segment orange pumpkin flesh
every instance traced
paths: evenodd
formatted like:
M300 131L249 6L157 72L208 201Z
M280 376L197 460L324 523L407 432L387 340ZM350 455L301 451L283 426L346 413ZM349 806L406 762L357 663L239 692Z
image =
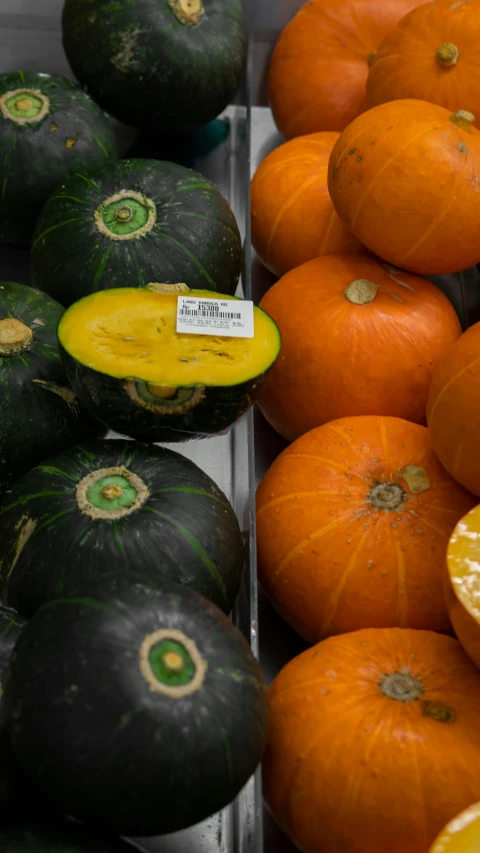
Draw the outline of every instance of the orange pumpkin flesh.
M428 392L434 371L442 357L461 333L461 327L453 307L441 291L427 280L398 270L373 259L332 255L314 260L290 272L272 287L263 298L261 306L278 323L282 338L282 351L266 382L259 402L264 415L280 434L291 440L321 424L343 416L371 414L391 415L424 424Z
M442 3L430 2L411 11L381 43L370 68L367 86L367 106L371 107L384 102L408 98L413 98L441 105L453 112L466 107L480 120L480 91L478 75L478 45L480 41L480 3L451 1Z
M480 496L480 458L479 447L480 413L480 322L471 327L458 339L444 356L434 374L428 398L427 419L431 434L434 449L443 465L455 479L476 495Z
M255 250L266 267L279 276L315 257L336 252L350 254L366 253L365 249L345 227L336 214L329 195L327 184L328 161L334 145L338 138L339 133L318 133L295 139L277 148L265 158L254 175L251 185L252 239Z
M458 522L450 538L447 554L447 574L445 589L447 604L450 616L456 635L475 664L480 668L480 506L477 506Z
M335 209L346 226L373 252L390 263L413 272L429 275L453 272L470 267L480 260L479 222L480 218L480 131L470 126L474 116L467 112L452 115L442 107L422 101L404 100L382 104L361 115L342 133L330 157L328 185Z
M480 797L480 676L455 639L426 631L386 630L364 630L327 640L296 657L280 672L270 689L270 723L268 744L263 765L263 783L267 803L278 824L304 853L425 853L446 822Z
M282 617L310 643L328 636L368 627L403 627L449 631L449 621L442 589L447 542L456 522L474 505L474 498L448 476L433 453L427 428L395 418L371 417L343 418L311 431L292 444L277 458L261 482L257 494L257 520L259 576L263 588Z
M452 820L440 834L431 848L429 853L479 853L480 849L480 803L475 803Z
M312 0L303 6L282 32L277 43L270 63L268 83L270 103L277 126L286 139L319 131L341 131L365 109L365 92L369 59L387 34L405 14L422 2L422 0L327 0Z

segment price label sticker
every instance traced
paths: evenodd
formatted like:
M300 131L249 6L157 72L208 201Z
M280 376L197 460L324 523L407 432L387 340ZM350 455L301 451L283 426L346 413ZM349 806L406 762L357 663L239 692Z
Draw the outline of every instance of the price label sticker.
M224 300L213 298L203 298L187 296L178 296L176 328L177 333L182 333L225 336L248 338L254 338L254 307L252 301L244 300Z

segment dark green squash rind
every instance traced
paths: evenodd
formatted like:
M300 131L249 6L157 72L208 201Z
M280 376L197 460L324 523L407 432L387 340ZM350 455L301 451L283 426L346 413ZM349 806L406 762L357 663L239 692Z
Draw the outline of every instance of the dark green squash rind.
M240 274L242 247L236 219L228 203L215 186L199 174L176 164L150 160L125 160L103 170L101 174L93 177L74 175L67 180L61 192L48 200L37 223L32 249L32 283L67 306L93 292L109 288L145 286L150 283L186 283L189 287L234 294ZM94 217L95 212L105 200L125 189L140 193L153 201L157 209L156 223L150 232L139 238L115 241L98 231Z
M236 516L226 497L208 476L188 459L168 449L121 440L110 440L81 445L51 458L21 478L0 506L0 587L3 601L29 618L43 604L58 596L84 592L95 581L122 573L134 580L156 584L170 580L191 586L227 612L231 610L239 588L244 560L243 541ZM79 510L75 487L86 475L95 470L122 466L140 477L149 489L149 498L137 511L116 520L93 519Z
M0 825L9 820L22 809L30 812L36 798L33 794L30 786L20 768L13 753L8 732L5 706L3 696L7 673L14 647L21 633L27 622L14 610L0 604L0 685L1 689L0 698ZM0 850L5 853L2 842L0 829Z
M122 435L147 443L166 442L180 442L214 436L232 427L249 409L257 399L268 375L268 371L248 382L226 387L202 387L202 397L196 405L179 414L161 413L141 407L131 398L125 389L125 381L100 373L77 361L58 343L66 373L70 382L83 406L110 429Z
M229 803L246 783L261 759L266 740L268 703L261 670L242 635L216 607L191 590L171 585L159 590L118 581L92 588L86 597L54 601L39 610L23 634L14 652L6 697L13 745L20 763L33 779L72 816L127 836L155 835L181 829L203 820ZM160 629L177 629L194 642L207 667L203 683L197 691L181 699L153 691L139 667L139 652L146 637Z
M33 822L29 819L0 829L0 850L4 853L134 853L134 847L119 839L100 835L86 827L73 824L59 818L57 822L48 821L44 819Z
M15 317L29 327L34 334L30 349L16 355L0 356L0 385L2 405L0 416L0 495L8 491L15 479L48 456L84 440L104 436L107 430L79 404L69 386L58 350L56 329L64 308L43 293L24 285L4 281L0 286L0 318Z
M118 156L117 142L113 128L98 105L76 84L62 77L25 71L0 74L0 97L7 92L25 88L37 90L49 98L50 108L47 114L40 122L21 126L0 114L0 243L26 246L30 244L36 221L45 202L71 171L98 170Z
M63 13L63 45L74 74L104 108L123 122L138 128L168 134L196 129L213 119L231 102L239 85L246 62L247 36L240 0L203 0L205 13L195 26L182 25L170 7L168 0L158 0L154 3L106 3L101 0L66 0Z

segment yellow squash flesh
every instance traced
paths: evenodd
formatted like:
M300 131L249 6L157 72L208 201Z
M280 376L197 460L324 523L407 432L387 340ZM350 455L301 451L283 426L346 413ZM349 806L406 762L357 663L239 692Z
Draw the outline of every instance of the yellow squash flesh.
M201 386L230 386L240 384L264 373L277 357L280 346L279 332L274 322L260 308L254 307L254 338L246 338L176 333L177 302L180 294L212 300L229 300L238 304L236 298L206 291L194 291L161 293L142 288L123 288L102 291L88 296L71 306L65 313L59 325L58 335L61 343L67 352L79 362L101 373L120 379L134 377L160 387L158 396L162 396L161 387Z

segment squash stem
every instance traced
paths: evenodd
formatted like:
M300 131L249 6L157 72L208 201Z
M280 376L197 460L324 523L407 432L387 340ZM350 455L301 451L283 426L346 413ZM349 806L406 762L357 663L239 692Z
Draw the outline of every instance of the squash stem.
M384 695L388 698L405 703L408 703L419 699L423 693L424 689L421 681L415 677L407 670L384 675L378 686Z
M201 0L169 0L168 4L179 22L185 26L194 26L200 21L204 14L204 8Z
M0 356L19 354L29 348L33 338L33 333L31 329L21 321L13 317L7 317L0 321Z
M450 68L454 66L458 60L459 54L458 48L452 43L447 42L442 44L437 50L437 60L441 67Z

